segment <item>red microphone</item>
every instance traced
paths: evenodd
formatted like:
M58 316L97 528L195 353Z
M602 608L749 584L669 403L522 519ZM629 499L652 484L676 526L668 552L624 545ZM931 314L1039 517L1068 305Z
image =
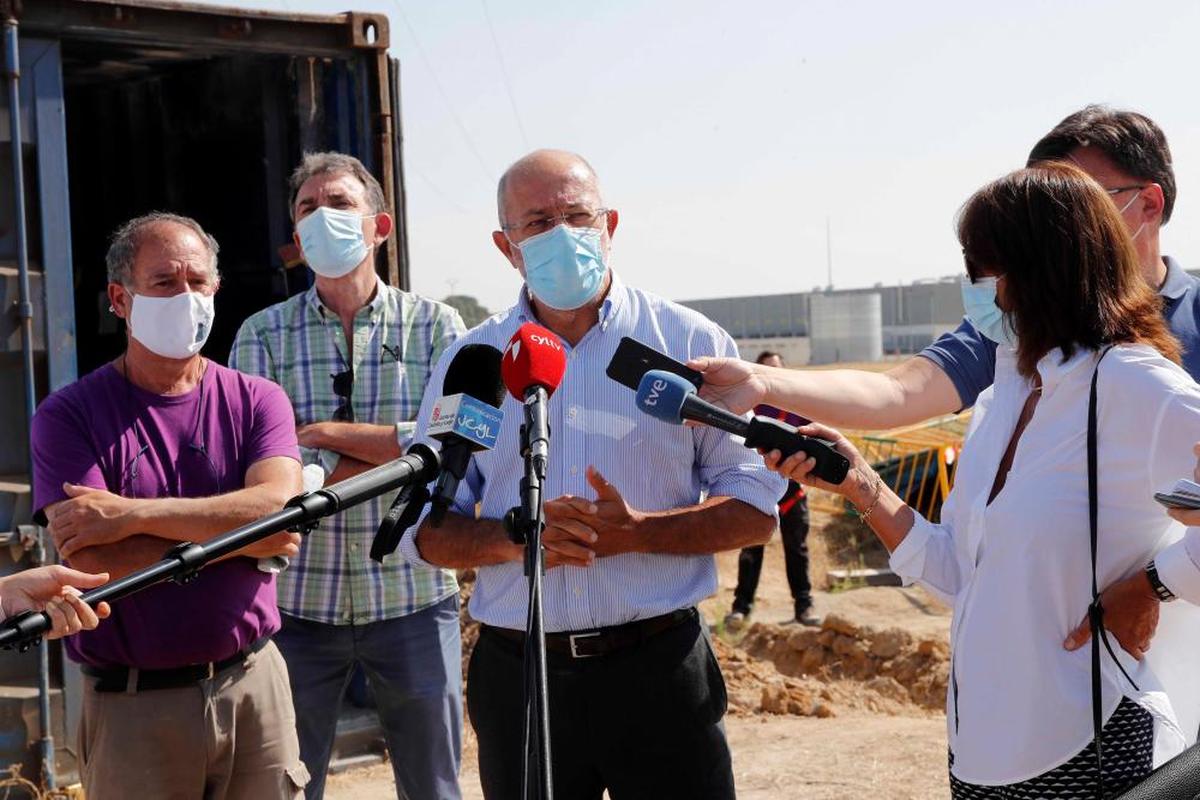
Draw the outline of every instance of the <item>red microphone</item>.
M547 398L559 387L566 369L566 354L560 339L552 332L534 323L525 323L513 335L503 353L501 364L502 379L509 392L520 402L524 402L530 391L537 388L543 389Z

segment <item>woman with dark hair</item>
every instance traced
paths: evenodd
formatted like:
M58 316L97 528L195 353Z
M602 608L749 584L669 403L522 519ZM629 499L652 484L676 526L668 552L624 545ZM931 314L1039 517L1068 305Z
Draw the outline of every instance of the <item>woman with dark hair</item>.
M947 701L951 786L954 798L1090 798L1119 794L1194 740L1200 716L1200 609L1188 602L1163 604L1153 652L1147 652L1149 635L1128 653L1104 629L1100 587L1200 598L1200 549L1153 499L1153 492L1192 472L1191 442L1200 440L1200 390L1178 365L1180 348L1165 326L1157 297L1140 277L1133 245L1113 202L1098 184L1073 165L1048 163L1012 173L974 193L959 215L958 231L968 274L963 291L967 313L978 330L998 342L996 382L978 402L952 490L938 524L925 520L888 489L852 445L834 430L813 424L803 432L832 439L853 465L845 482L833 487L809 476L813 461L768 454L767 465L794 479L845 495L891 552L891 568L908 581L918 581L954 605L951 677ZM1068 651L1063 642L1082 619L1093 621L1092 647Z

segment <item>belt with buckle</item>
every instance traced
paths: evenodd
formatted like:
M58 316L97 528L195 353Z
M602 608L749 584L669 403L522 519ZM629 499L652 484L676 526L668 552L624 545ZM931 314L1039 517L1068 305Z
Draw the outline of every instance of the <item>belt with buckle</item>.
M545 637L547 652L559 653L575 659L582 659L608 655L637 645L651 638L697 617L697 611L693 608L678 610L662 615L618 625L586 631L547 633ZM484 625L483 630L513 642L524 644L527 635L522 631L500 627Z
M226 659L218 661L165 669L138 669L134 691L143 691L178 688L196 684L204 680L210 680L242 662L248 657L265 647L270 641L270 637L264 636ZM129 667L99 668L84 664L80 668L84 674L97 679L93 690L99 692L123 693L129 689Z

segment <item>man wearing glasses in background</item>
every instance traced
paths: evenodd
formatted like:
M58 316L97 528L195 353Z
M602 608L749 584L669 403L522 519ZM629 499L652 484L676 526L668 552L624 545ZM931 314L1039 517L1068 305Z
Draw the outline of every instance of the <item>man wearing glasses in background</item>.
M199 355L214 322L213 297L218 289L217 244L193 219L155 212L126 223L115 234L107 255L109 309L127 323L127 348L118 358L44 399L33 420L34 508L71 566L117 578L160 560L168 549L184 540L201 542L275 511L300 490L301 470L292 410L284 393L270 382L227 369ZM300 756L285 666L270 638L280 627L273 574L259 570L255 559L298 553L299 534L280 533L206 568L187 584L163 583L113 603L113 616L104 626L68 639L67 652L85 672L79 746L84 787L92 800L137 798L297 798L307 778Z
M459 314L451 307L387 286L375 273L375 253L394 228L379 183L356 158L337 153L306 154L290 180L295 239L316 278L313 288L249 317L238 333L229 363L236 369L276 381L293 401L306 476L318 465L328 485L400 457L411 440L422 396L440 354L465 330ZM279 580L278 597L284 625L276 639L289 667L302 757L312 775L306 797L321 798L342 699L353 668L361 666L369 680L385 732L399 797L458 798L461 727L461 644L458 616L458 587L452 570L410 566L398 553L378 563L368 557L373 537L392 499L390 494L327 518Z

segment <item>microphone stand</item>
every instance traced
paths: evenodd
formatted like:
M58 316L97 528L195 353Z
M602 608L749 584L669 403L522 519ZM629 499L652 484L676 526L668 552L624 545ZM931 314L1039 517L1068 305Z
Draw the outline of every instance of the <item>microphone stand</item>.
M440 454L425 445L417 444L405 456L318 491L299 495L288 501L283 510L263 517L203 543L183 542L169 550L161 561L82 594L81 599L93 607L104 601L114 601L168 580L183 584L191 581L204 566L275 534L290 530L308 534L315 528L320 519L379 496L399 487L426 483L437 475L440 468ZM27 611L0 622L0 647L16 647L23 652L36 644L53 626L46 612Z
M520 484L521 505L510 510L505 517L505 527L514 541L525 545L525 572L528 578L529 596L524 659L524 695L525 717L523 734L525 761L522 773L522 797L526 800L553 800L547 666L542 603L542 581L544 570L542 535L545 523L543 486L547 472L549 437L547 414L548 395L542 386L533 386L525 392L524 421L520 431L520 442L525 472Z

